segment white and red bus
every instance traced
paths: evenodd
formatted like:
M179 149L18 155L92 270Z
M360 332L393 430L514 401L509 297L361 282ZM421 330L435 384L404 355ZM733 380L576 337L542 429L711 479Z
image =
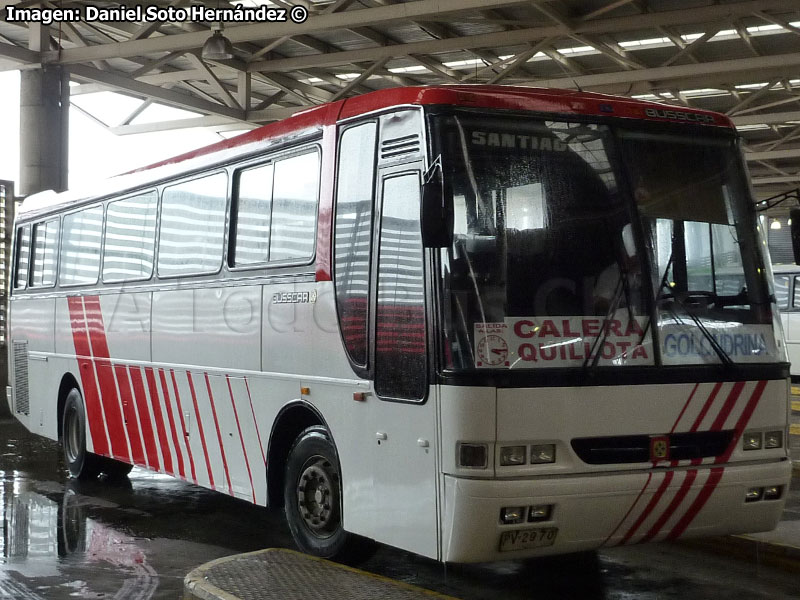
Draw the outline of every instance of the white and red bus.
M767 259L734 129L725 115L587 93L515 87L457 86L390 89L323 105L225 142L103 182L94 189L30 196L17 214L10 316L10 402L14 415L32 432L62 442L71 475L125 474L134 464L262 505L283 506L299 548L323 556L337 555L363 536L443 561L470 562L579 551L607 546L771 529L781 516L791 472L787 449L788 368Z

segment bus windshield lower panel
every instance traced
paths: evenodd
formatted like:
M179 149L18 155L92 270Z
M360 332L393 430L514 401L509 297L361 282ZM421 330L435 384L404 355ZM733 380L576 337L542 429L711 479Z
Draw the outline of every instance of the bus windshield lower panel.
M446 370L623 367L629 366L776 363L784 360L775 337L763 256L758 241L756 223L734 139L730 136L686 137L635 131L614 131L605 125L459 114L435 118L434 125L455 210L454 244L442 251L443 362Z

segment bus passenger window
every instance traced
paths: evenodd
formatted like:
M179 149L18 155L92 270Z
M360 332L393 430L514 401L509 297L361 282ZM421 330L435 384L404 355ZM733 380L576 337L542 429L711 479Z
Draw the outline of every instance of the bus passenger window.
M105 240L103 263L103 281L108 282L115 282L141 280L149 278L153 269L157 199L157 192L153 191L148 193L108 203L106 217Z
M234 211L234 245L231 266L242 266L267 262L270 234L270 225L274 166L270 164L242 171L239 175Z
M334 276L342 335L346 349L354 363L365 367L367 360L367 331L369 279L375 162L376 123L371 122L347 129L342 135L339 154L338 186L336 200Z
M61 245L59 283L65 285L93 284L97 282L99 274L103 207L98 206L64 216L64 227Z
M788 276L775 276L774 281L774 285L777 307L780 309L784 309L788 308L789 294L789 285L790 281Z
M50 287L54 285L56 269L55 270L59 225L59 219L52 220L34 225L33 232L33 259L31 281L31 287Z
M30 249L30 226L26 226L17 228L16 249L16 260L14 282L14 289L24 289L27 284L28 280Z
M159 243L158 272L161 277L172 277L191 274L216 273L222 262L227 194L227 176L224 172L206 177L181 183L167 188L163 191Z
M792 307L796 308L800 308L800 277L795 276L794 281L794 295L792 305Z
M316 245L316 227L317 203L319 188L319 155L316 151L281 160L275 164L275 174L269 259L271 261L309 259L313 256Z

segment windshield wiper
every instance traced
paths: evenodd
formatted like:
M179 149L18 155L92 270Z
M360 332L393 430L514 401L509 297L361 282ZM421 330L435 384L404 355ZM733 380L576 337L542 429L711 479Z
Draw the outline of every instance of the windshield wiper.
M591 358L591 363L592 369L598 365L604 343L608 336L609 328L609 323L613 315L615 315L624 293L626 300L629 323L634 318L631 300L630 286L628 272L623 262L618 260L617 265L619 269L619 276L612 299L603 322L601 334L597 337L592 345L590 350L584 361L582 368L586 369Z
M723 364L728 367L732 366L734 362L712 334L708 330L699 318L692 312L690 308L678 294L673 293L671 297L677 300L683 310L691 319L707 340ZM680 321L680 316L670 307L670 311L674 317Z
M674 258L674 247L662 275L658 291L654 299L654 310L657 311L660 301L665 298L664 291L670 292L670 297L676 300L708 341L715 352L723 364L727 366L734 365L733 361L727 353L703 324L696 315L692 314L689 308L681 297L672 290L667 281L670 268ZM652 322L652 315L642 332L639 342L640 346L646 336ZM671 314L680 322L680 316L670 307Z

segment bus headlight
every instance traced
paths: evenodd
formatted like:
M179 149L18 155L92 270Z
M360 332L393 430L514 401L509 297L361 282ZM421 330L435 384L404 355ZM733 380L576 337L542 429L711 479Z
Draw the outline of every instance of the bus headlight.
M757 450L762 448L762 436L760 432L745 432L742 438L742 447L744 451Z
M772 431L770 432L766 432L764 438L764 448L769 449L781 448L783 444L783 431Z
M526 446L502 446L500 452L500 466L521 465L525 463L526 455Z
M539 444L530 446L531 453L530 464L541 464L554 463L556 456L556 449L555 444Z

